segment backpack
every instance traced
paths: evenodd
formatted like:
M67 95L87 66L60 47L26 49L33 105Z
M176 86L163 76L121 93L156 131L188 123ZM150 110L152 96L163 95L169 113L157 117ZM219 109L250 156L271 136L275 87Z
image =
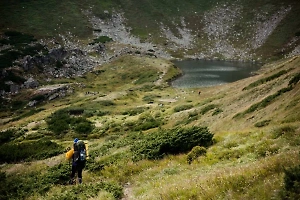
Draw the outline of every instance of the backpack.
M77 154L75 158L75 161L86 161L87 154L86 149L85 143L81 140L80 140L74 145L74 149L75 153L77 150Z

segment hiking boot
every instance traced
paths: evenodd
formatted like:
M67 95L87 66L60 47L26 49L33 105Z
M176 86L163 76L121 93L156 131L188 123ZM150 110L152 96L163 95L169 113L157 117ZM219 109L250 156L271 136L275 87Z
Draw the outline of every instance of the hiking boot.
M79 185L80 184L82 184L82 178L78 178Z
M72 178L72 179L69 180L69 184L71 185L75 185L76 184L76 180Z

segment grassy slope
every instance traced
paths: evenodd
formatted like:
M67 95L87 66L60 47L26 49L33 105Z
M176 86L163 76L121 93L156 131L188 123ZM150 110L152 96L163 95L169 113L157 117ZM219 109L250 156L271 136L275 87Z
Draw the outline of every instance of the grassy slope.
M283 188L283 169L300 164L299 149L299 105L299 83L295 85L293 89L277 97L268 105L253 112L234 117L237 113L242 113L251 106L285 87L295 74L299 72L300 57L283 60L269 64L262 69L259 75L233 83L217 87L201 88L201 95L197 94L198 89L178 89L162 86L154 86L152 81L158 78L157 70L163 73L166 66L173 66L168 61L137 57L124 57L101 68L106 71L99 74L91 73L74 81L85 84L85 87L75 87L75 93L71 96L43 105L44 110L32 116L2 126L2 128L15 126L27 130L26 135L49 134L45 129L46 125L43 119L55 110L67 106L84 108L91 111L107 110L111 113L104 116L94 116L90 118L98 128L88 138L91 152L101 152L102 147L112 142L119 145L108 148L108 152L95 158L100 162L110 161L114 164L106 166L102 171L84 171L84 179L87 188L82 188L83 195L89 192L91 187L101 181L112 181L124 186L124 191L128 199L208 199L212 198L249 199L257 198L261 199L280 198L280 192ZM152 116L165 122L162 127L167 129L176 126L206 125L215 135L216 144L209 148L206 155L199 158L189 166L186 161L186 154L174 156L168 156L161 160L155 161L142 160L134 164L131 160L129 151L124 139L132 133L123 129L128 122L137 122L141 116ZM27 172L38 171L43 172L47 167L66 162L63 155L38 162L3 165L2 170L9 174L15 174L23 170ZM72 187L55 185L42 197L39 193L33 194L32 199L39 198L51 199L55 196L62 197L72 193ZM282 70L287 70L288 72L274 79L244 91L245 86L270 76ZM138 115L132 116L121 114L125 111L138 107L148 108ZM64 146L71 144L72 132L63 138L66 142L56 140ZM189 104L193 105L191 109L178 112L174 112L174 108ZM97 194L102 199L113 199L110 193L102 191ZM105 100L112 101L116 105L103 107L100 103ZM146 96L150 96L154 99L152 105L142 100ZM147 76L141 74L145 66L154 71L147 70ZM100 92L93 95L87 95L86 92ZM257 123L264 124L259 128ZM151 133L154 129L145 132ZM141 80L140 84L134 83Z

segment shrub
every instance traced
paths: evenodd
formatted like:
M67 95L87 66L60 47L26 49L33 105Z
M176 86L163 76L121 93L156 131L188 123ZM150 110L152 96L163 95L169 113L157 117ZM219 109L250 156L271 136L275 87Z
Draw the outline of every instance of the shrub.
M78 121L77 122L74 127L75 132L80 133L87 134L91 132L92 132L92 131L94 128L93 124L89 121L84 118L81 118L74 121Z
M212 116L220 114L222 111L223 113L223 110L219 108L215 108L217 109L212 113Z
M134 156L134 160L139 160L144 158L147 159L158 159L162 158L165 154L175 154L184 153L191 150L195 146L202 146L207 147L213 143L213 134L209 131L207 127L192 127L184 129L182 128L177 128L169 130L161 130L157 132L146 135L140 140L135 142L132 147L131 150Z
M161 124L162 123L158 120L152 117L151 115L145 114L146 115L141 115L133 128L134 131L141 131L148 130L152 128L159 127Z
M64 110L59 110L52 114L51 115L46 121L48 125L49 130L50 130L56 134L60 134L68 130L69 130L70 126L69 125L71 121L70 117L66 111Z
M200 113L203 115L207 113L209 111L217 107L217 105L213 104L209 104L211 105L208 105L201 109Z
M193 105L188 104L184 105L177 106L174 108L174 112L178 112L190 109L194 106Z
M92 45L98 43L104 43L108 42L113 41L113 39L107 36L101 36L95 39L93 39L93 42L89 43Z
M52 142L49 140L39 140L37 141L30 142L14 143L7 143L0 146L0 163L8 162L9 163L17 162L25 160L27 161L39 159L43 159L51 157L60 154L63 150L62 146L61 146L56 143Z
M144 111L149 108L144 107L135 107L137 108L132 108L127 110L122 113L124 115L134 116L144 112Z
M255 126L256 127L262 127L267 126L270 122L272 120L265 120L255 123L254 127Z
M188 164L191 164L191 162L198 158L198 157L203 155L206 154L206 149L205 147L195 146L187 155L187 160Z
M72 117L71 118L70 113L78 112L82 112L82 110L71 109L71 110L66 109L62 109L57 111L50 116L46 121L48 125L49 130L53 132L58 135L63 133L66 132L71 129L78 133L82 133L87 134L91 132L94 128L93 123L88 120L84 117Z
M298 83L300 79L300 73L297 73L289 82L289 86L294 85Z
M15 130L13 129L10 129L0 132L0 145L5 143L11 141L14 137Z
M150 94L152 95L146 95L143 97L143 101L148 102L153 102L155 98L159 98L162 97L158 95L154 95Z
M112 106L116 104L112 101L110 100L101 100L103 101L98 101L99 104L103 106Z
M285 169L284 180L284 188L285 190L283 199L300 199L300 165L298 166L287 169Z

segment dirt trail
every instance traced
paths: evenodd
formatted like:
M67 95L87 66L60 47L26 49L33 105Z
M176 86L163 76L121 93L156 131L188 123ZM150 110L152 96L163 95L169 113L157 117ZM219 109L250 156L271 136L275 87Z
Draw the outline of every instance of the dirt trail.
M124 197L120 200L128 200L133 199L132 196L133 198L132 193L132 188L130 183L126 183L124 186Z

